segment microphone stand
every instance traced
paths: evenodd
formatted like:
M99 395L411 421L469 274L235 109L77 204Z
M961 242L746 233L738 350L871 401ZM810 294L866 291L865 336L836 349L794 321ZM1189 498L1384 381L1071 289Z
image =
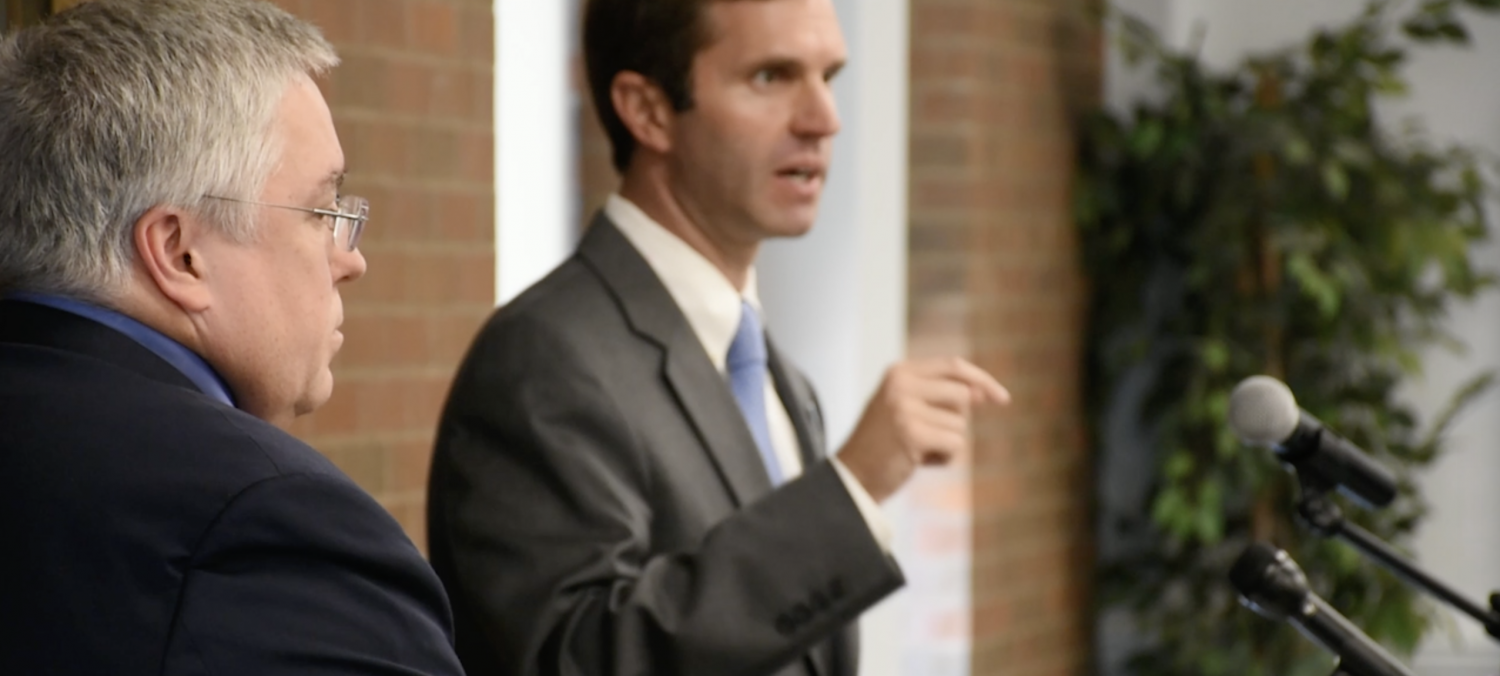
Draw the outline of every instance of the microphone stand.
M1301 497L1297 504L1297 512L1309 529L1321 537L1339 537L1410 584L1443 601L1480 622L1491 637L1500 640L1500 593L1491 593L1488 608L1474 602L1414 565L1392 547L1356 524L1347 521L1338 505L1328 498L1328 489L1320 484L1306 479L1299 473L1299 482L1302 488Z

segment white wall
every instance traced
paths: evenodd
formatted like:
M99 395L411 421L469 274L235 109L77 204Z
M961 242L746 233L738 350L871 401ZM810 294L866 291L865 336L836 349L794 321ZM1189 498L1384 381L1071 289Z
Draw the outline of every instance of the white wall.
M572 253L578 230L576 160L576 98L571 91L569 66L576 29L574 0L495 0L495 81L496 302L501 305L535 282Z
M904 355L906 328L907 100L908 0L834 0L849 49L849 63L833 87L844 127L835 141L833 163L818 222L810 235L795 241L768 243L757 266L767 311L767 325L780 346L812 378L822 401L831 448L841 446L888 365ZM908 587L862 618L862 673L868 676L968 674L967 642L934 641L914 629L929 610L968 603L968 570L947 570L938 580L922 574L925 568L911 545L914 522L899 497L886 506L897 532L896 554L908 574Z
M1491 515L1500 514L1500 414L1500 394L1491 394L1458 423L1448 445L1449 452L1421 482L1433 508L1414 545L1420 565L1477 601L1484 602L1490 590L1500 586L1500 526L1491 523ZM1409 100L1381 108L1388 125L1409 117L1418 118L1437 140L1460 143L1500 153L1500 87L1493 87L1495 64L1500 64L1500 20L1476 18L1469 23L1476 40L1471 50L1425 49L1417 52L1408 72L1414 88ZM1187 45L1197 24L1203 27L1202 53L1209 64L1230 66L1247 53L1301 42L1315 27L1349 20L1365 5L1357 0L1121 0L1118 4L1137 11L1156 24L1173 44ZM1464 356L1433 352L1428 358L1426 379L1409 384L1406 393L1429 421L1457 385L1481 370L1500 367L1500 293L1491 292L1472 305L1455 309L1450 326L1472 349ZM1465 676L1495 673L1500 651L1471 620L1450 614L1450 632L1439 632L1418 657L1416 669L1427 676ZM1142 79L1124 72L1119 57L1111 57L1106 97L1118 109L1131 97L1147 91ZM1500 248L1488 244L1473 253L1483 267L1500 271Z

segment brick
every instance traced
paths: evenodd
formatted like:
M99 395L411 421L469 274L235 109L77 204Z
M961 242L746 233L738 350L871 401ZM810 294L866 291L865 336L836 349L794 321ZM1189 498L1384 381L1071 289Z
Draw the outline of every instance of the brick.
M388 77L388 60L379 56L356 52L345 55L340 66L330 73L329 79L336 89L337 96L335 100L341 108L352 109L379 109L384 101L383 86Z
M358 17L359 9L355 0L314 0L300 3L294 11L302 17L317 25L322 31L325 37L337 47L356 42L359 35Z
M472 98L476 95L470 79L471 72L455 67L433 67L428 74L428 114L435 119L467 120L474 113L474 104Z
M465 60L489 66L494 63L494 51L495 43L493 10L490 2L486 0L471 6L459 6L457 15L459 26L459 52Z
M425 509L426 503L425 494L420 492L409 492L377 496L380 504L387 509L421 551L425 554L427 547Z
M378 443L365 442L343 446L335 446L325 451L331 461L366 491L378 495L386 489L385 466L385 449Z
M398 50L405 50L408 45L407 28L409 24L408 2L404 0L360 0L362 9L357 27L357 37L360 44L365 46Z
M341 435L353 433L356 429L357 412L354 397L349 384L341 381L338 375L339 368L337 359L334 366L335 374L333 393L329 401L314 413L301 419L309 426L303 436L324 435Z
M423 2L411 4L409 11L410 24L409 33L412 48L428 54L450 57L458 53L462 46L459 37L458 17L454 6L446 2Z
M970 142L958 134L931 134L918 137L914 135L910 148L912 162L931 167L954 168L962 168L970 162Z
M912 47L910 57L910 67L912 71L930 74L934 77L923 82L922 86L977 78L984 72L984 60L982 51L967 45L957 45L950 43L927 44L919 43Z
M424 439L399 445L390 453L390 467L388 472L389 486L393 492L426 491L433 449L433 439Z
M381 110L400 114L421 116L433 114L435 81L438 75L436 69L421 62L406 60L393 60L385 65L381 103Z

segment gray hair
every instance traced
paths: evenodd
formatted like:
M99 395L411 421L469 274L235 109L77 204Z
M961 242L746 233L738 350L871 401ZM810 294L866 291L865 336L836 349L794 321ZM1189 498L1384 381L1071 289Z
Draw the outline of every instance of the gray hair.
M339 59L317 28L261 0L92 0L0 41L0 292L20 290L59 294L107 302L125 286L134 257L133 225L147 210L163 204L182 207L218 226L237 241L248 241L255 233L249 205L204 196L254 200L280 157L281 147L272 123L280 101L297 77L318 75L335 66Z

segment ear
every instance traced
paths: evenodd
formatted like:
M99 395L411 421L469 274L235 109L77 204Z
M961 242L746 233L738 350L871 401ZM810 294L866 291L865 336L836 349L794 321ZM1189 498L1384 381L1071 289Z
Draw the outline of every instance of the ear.
M161 294L188 312L197 313L207 309L211 303L212 295L203 273L208 258L201 253L201 239L206 234L202 225L193 217L177 207L158 205L150 209L137 220L133 232L133 241L140 265Z
M676 114L662 89L655 83L641 74L633 71L622 71L615 76L611 85L610 94L615 111L625 126L634 137L639 146L657 153L665 153L671 151L671 134L673 121Z

